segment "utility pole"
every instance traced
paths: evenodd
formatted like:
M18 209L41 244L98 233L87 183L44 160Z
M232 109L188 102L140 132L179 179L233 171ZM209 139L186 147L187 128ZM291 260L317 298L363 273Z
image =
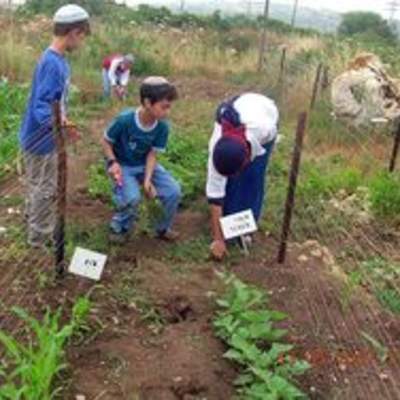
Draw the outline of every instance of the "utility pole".
M265 52L266 51L267 33L267 25L269 17L270 1L271 0L265 0L264 14L263 21L263 26L259 52L258 69L259 73L262 70Z
M180 5L180 11L183 13L185 10L185 0L181 0Z
M292 16L291 25L292 28L296 27L295 26L297 15L298 10L299 0L295 0Z
M250 18L252 15L252 8L253 4L252 0L248 0L247 3L247 16Z
M399 0L390 0L387 4L388 9L389 13L389 21L390 25L392 25L394 24L396 15L400 8L400 4Z

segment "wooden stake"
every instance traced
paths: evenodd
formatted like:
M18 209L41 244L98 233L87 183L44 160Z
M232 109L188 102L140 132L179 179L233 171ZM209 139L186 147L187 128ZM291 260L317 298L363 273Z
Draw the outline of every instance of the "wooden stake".
M323 65L324 64L320 63L317 68L316 76L314 82L311 100L310 103L310 110L313 110L314 108L318 93L321 79L321 75L323 67Z
M280 69L278 81L279 99L280 106L282 107L284 102L285 81L286 63L287 49L285 46L282 50L282 52L280 64Z
M65 270L65 227L66 205L67 172L67 158L65 140L62 124L62 111L60 102L55 102L53 106L54 130L57 155L57 206L57 222L54 236L55 242L55 266L57 277L63 277Z
M287 50L286 45L284 48L283 46L282 53L280 63L280 69L278 83L279 85L283 82L284 78L285 71L286 67L286 60Z
M290 231L291 221L295 203L295 195L300 165L305 132L307 123L307 113L304 112L299 115L297 128L295 145L292 160L291 170L289 180L289 185L285 209L284 219L282 228L281 240L278 257L278 263L282 264L285 262L287 250L287 243Z

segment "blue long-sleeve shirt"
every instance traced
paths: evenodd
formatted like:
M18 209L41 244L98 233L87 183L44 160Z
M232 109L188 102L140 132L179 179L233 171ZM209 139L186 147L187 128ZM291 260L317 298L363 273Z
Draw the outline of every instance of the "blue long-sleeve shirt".
M70 68L64 56L49 48L42 55L35 69L30 96L21 128L19 137L22 150L26 152L38 155L44 155L53 152L55 148L55 142L53 136L53 129L52 106L55 101L61 101L63 112L65 114L70 78Z

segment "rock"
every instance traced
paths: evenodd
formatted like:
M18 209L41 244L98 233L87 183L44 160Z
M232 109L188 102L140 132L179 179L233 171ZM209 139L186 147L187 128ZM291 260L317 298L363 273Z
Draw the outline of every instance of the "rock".
M315 240L309 240L305 242L304 242L302 246L304 248L310 248L315 247L319 248L320 246L319 242Z
M1 227L0 225L0 236L6 234L7 233L7 229L5 227Z
M321 250L319 249L315 249L311 251L311 255L314 257L318 258L322 258L323 254Z
M386 381L390 378L389 377L388 375L384 373L380 373L379 376L379 377L382 381Z
M86 400L86 396L79 394L78 396L77 394L75 399L78 400Z
M309 260L307 256L303 254L304 255L300 255L298 258L298 261L302 263L305 263L309 261L307 260Z

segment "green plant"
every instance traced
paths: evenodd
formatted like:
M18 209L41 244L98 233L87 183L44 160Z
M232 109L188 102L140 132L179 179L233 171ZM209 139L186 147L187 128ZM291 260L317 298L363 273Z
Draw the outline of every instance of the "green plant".
M91 250L101 252L108 252L110 249L108 238L108 227L106 224L102 225L84 225L76 223L71 223L67 226L66 235L66 252L71 257L75 249L78 246L91 249Z
M207 160L207 156L206 137L189 133L184 134L179 134L171 138L167 151L161 158L161 162L172 174L177 180L181 183L184 195L184 204L197 198L204 191L205 179L205 167Z
M84 324L90 309L89 299L83 298L78 300L73 308L72 316L70 322L62 327L60 325L61 309L54 313L48 309L42 321L39 321L32 317L25 311L19 308L13 308L13 313L26 324L28 338L26 344L0 330L0 341L6 351L6 356L2 361L0 372L4 382L0 389L0 398L12 400L53 400L62 388L54 386L56 377L67 367L64 360L64 348L75 332L81 328Z
M224 276L224 280L227 287L227 293L223 298L217 301L220 309L214 322L217 336L224 340L230 348L224 356L240 365L242 369L240 376L235 383L238 388L238 392L246 399L262 400L271 399L281 400L290 399L302 399L307 397L292 382L294 377L304 374L308 370L309 366L306 362L294 359L290 354L294 346L281 343L287 332L281 329L275 328L274 324L287 318L285 314L275 311L265 310L266 297L259 289L249 286L233 276Z
M382 173L373 179L370 185L370 196L372 208L375 214L380 217L395 223L399 221L400 211L400 175L386 173Z
M99 162L99 163L91 165L88 172L88 192L91 197L95 199L100 199L104 201L109 201L112 191L112 186L110 178L107 176L105 164L104 162Z

